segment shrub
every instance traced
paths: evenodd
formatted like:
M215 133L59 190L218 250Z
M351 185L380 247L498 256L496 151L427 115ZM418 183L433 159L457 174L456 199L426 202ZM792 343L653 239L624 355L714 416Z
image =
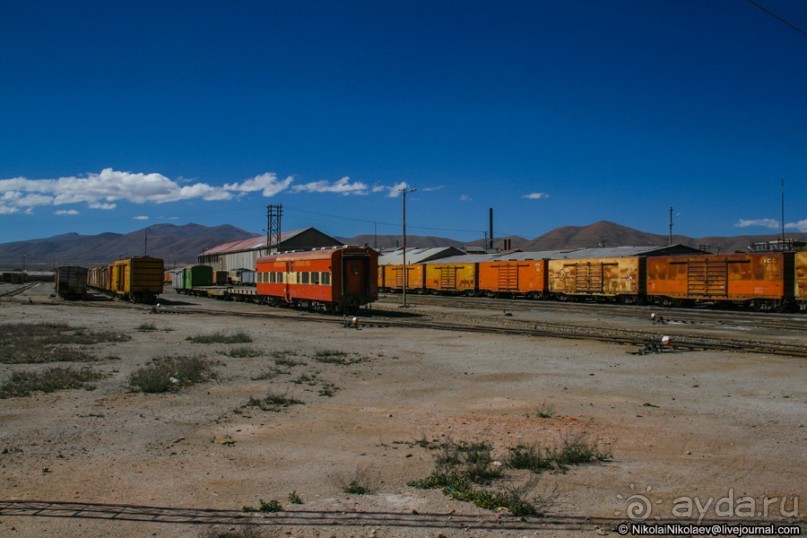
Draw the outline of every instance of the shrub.
M292 405L301 405L305 403L299 400L275 393L270 391L265 398L261 399L250 398L247 403L241 407L257 407L265 411L279 412L281 409L289 407Z
M38 391L49 393L59 390L83 388L89 387L86 383L104 378L105 374L86 367L79 370L55 367L41 372L14 372L9 379L0 386L0 398L5 398L27 396L33 392Z
M197 383L205 382L216 377L212 368L215 363L200 357L193 357L175 356L155 359L149 364L137 370L131 374L129 382L131 388L147 393L159 393L179 390L184 387Z
M509 453L506 462L507 466L514 469L526 469L535 473L539 473L553 469L553 458L548 449L542 451L534 445L518 445Z
M590 441L588 432L582 432L578 434L564 436L559 447L554 448L550 453L553 460L561 470L570 465L577 465L589 463L609 461L613 458L610 451L601 451L596 441Z
M244 346L240 346L242 347L237 347L223 353L227 356L231 358L248 358L257 357L263 355L263 352L257 349Z
M280 502L276 500L272 500L267 503L263 499L259 499L259 508L256 508L245 506L242 508L242 512L252 512L271 513L283 511L283 507Z
M188 337L187 340L193 343L208 344L226 344L247 343L251 343L253 340L250 335L242 331L234 333L228 333L221 331L206 335L201 335L193 337Z
M109 331L90 332L86 328L74 327L61 323L13 323L0 325L0 348L3 352L0 356L0 363L9 364L63 362L86 362L100 360L94 356L84 351L70 347L72 345L91 345L104 342L118 342L131 340L130 336Z

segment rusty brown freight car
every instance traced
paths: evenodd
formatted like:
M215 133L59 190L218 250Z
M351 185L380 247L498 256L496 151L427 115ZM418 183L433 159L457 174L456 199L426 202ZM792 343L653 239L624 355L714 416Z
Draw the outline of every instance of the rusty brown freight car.
M794 298L801 310L807 310L807 252L797 252L794 256Z
M666 256L647 259L647 294L650 301L660 304L693 304L701 302L714 302L735 303L759 309L783 308L793 303L793 297L795 270L793 253L767 252L680 256Z
M645 292L644 269L647 258L643 256L631 256L629 257L560 259L548 261L548 290L551 295L559 299L581 299L610 300L626 303L643 302Z

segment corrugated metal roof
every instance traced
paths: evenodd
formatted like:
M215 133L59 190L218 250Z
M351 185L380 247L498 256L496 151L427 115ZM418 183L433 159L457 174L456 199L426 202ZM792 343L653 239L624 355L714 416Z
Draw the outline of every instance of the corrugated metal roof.
M580 249L565 253L563 256L559 256L553 259L599 258L629 257L649 254L658 251L670 248L666 245L664 246L626 246L612 247L590 248Z
M441 264L458 264L475 263L491 261L495 261L500 256L497 254L466 254L462 255L452 256L440 259L436 261ZM409 262L408 257L406 262Z
M455 247L434 247L430 248L406 248L406 260L407 264L414 264L459 255L463 252ZM383 254L379 259L379 265L403 265L403 250L399 249L393 252Z
M235 241L223 244L204 251L200 254L203 256L254 250L266 247L267 240L265 236ZM281 244L286 241L304 232L314 228L306 228L304 229L296 230L285 232L281 232L280 240Z

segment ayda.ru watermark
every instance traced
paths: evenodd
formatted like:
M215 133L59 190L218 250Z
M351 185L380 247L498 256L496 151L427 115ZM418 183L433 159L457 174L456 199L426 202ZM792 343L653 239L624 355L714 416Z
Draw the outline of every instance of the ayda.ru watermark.
M700 522L706 518L729 519L778 519L799 517L799 496L752 497L746 495L738 496L732 488L728 489L726 495L705 497L699 496L680 496L668 501L654 498L651 487L647 487L644 492L624 496L620 494L616 496L625 506L614 514L626 516L631 521L641 522L649 519L678 518ZM635 486L631 483L630 488L635 491Z

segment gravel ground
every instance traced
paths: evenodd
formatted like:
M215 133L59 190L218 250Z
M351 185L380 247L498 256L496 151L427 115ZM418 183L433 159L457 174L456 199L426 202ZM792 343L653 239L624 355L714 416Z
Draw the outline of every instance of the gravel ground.
M477 514L494 522L499 515L446 497L438 490L415 489L406 483L427 476L434 467L432 455L415 442L422 439L489 442L500 461L518 444L554 445L583 432L614 456L611 462L574 467L565 473L508 472L509 485L528 485L532 499L545 499L549 516L625 517L626 499L640 493L650 501L654 516L670 518L673 505L685 497L700 500L751 497L761 509L763 499L778 499L769 506L769 519L791 512L796 498L805 495L806 394L804 360L739 353L691 352L636 356L623 346L568 340L365 326L361 331L328 324L269 318L176 313L185 308L177 302L152 315L146 307L110 308L103 302L84 307L52 298L47 284L0 304L0 323L57 322L129 336L131 340L85 346L85 350L103 359L90 365L108 375L89 390L69 390L0 400L0 500L54 501L236 510L276 498L287 510L371 514ZM197 525L0 515L1 536L201 536L230 526ZM217 361L218 379L168 394L145 394L129 390L129 375L152 359L174 355L200 356ZM298 525L260 528L264 536L534 536L608 533L592 526L580 531L464 530L384 524L363 527ZM193 344L186 338L221 331L244 331L254 340L248 344ZM305 402L274 412L244 406L251 397L263 398L269 391ZM0 383L16 371L37 371L54 365L0 365ZM342 487L355 479L372 487L369 495L346 495ZM243 345L261 351L261 357L231 358L225 354ZM322 363L316 353L341 352L350 364ZM254 379L276 367L283 372L270 379ZM305 504L289 504L289 493L296 492ZM279 356L300 363L276 365ZM145 324L155 325L155 331L137 330ZM228 308L258 308L226 303Z

